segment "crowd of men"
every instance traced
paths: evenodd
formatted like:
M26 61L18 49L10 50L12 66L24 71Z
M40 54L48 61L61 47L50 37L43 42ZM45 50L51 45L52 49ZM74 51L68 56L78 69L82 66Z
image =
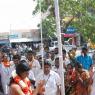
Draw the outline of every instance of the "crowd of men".
M28 50L22 53L15 50L15 52L11 52L11 56L5 52L4 51L0 51L0 90L1 94L0 95L61 95L61 85L60 70L59 61L58 48L53 49L55 50L49 51L44 51L44 55L42 59L42 56L37 54L36 51L30 50ZM81 51L81 55L76 56L76 49L74 49L70 50L67 54L66 50L63 49L62 51L63 55L63 63L62 63L64 68L63 71L65 75L64 80L65 78L65 95L95 95L95 89L94 91L95 85L95 76L94 72L95 68L94 69L95 64L91 57L87 54L88 50L86 47L83 47Z

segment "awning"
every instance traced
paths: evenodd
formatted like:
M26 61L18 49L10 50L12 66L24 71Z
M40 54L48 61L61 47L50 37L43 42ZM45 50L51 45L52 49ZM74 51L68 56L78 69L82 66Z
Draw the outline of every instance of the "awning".
M0 40L0 44L9 44L10 43L8 39L2 39L4 40Z
M34 39L24 38L20 38L18 39L10 39L10 43L14 43L25 42L32 42L33 40Z

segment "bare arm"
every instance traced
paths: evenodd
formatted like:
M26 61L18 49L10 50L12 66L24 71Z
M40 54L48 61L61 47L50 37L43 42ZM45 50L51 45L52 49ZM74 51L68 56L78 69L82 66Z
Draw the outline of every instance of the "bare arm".
M19 87L20 86L16 84L12 84L10 87L10 95L26 95L21 91L23 90ZM39 93L40 95L41 91L42 85L40 82L39 84L35 90L33 91L33 95L37 95Z
M22 91L20 87L16 84L12 84L10 88L10 95L25 95Z

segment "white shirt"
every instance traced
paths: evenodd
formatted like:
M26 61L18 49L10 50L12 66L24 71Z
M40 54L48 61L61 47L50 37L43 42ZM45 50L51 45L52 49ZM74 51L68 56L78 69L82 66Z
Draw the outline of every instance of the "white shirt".
M67 58L66 57L63 61L63 63L67 66L70 62L71 61Z
M34 74L32 70L29 71L29 77L28 75L29 79L34 80L35 80Z
M54 66L55 58L53 61L50 57L49 59L45 59L50 62L52 66Z
M29 62L29 64L32 64L32 69L31 69L33 73L34 75L35 80L36 79L41 70L41 68L40 64L38 60L34 59L33 62ZM29 72L30 74L31 72L31 71Z
M57 92L57 86L60 86L61 84L61 80L58 74L55 72L51 70L49 74L47 75L43 74L43 73L42 71L40 75L39 73L38 79L37 77L36 86L40 80L45 80L46 84L44 85L45 87L45 91L44 95L58 95L56 94Z
M14 69L13 63L10 67L5 67L1 62L0 67L0 71L1 77L1 81L4 93L4 94L8 94L8 86L10 81L11 73Z
M54 65L52 68L53 72L54 71L60 75L60 69L55 67Z

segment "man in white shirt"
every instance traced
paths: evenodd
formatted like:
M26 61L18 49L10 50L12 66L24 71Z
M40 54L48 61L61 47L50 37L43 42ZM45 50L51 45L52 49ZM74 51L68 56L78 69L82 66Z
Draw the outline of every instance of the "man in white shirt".
M51 70L51 64L47 61L45 61L44 64L44 69L38 76L36 83L36 86L40 81L44 81L44 85L45 89L44 95L60 95L60 90L61 80L58 74L55 72Z
M59 62L59 58L58 56L55 60L54 65L52 68L52 70L59 74L60 75Z
M39 73L41 69L41 67L39 61L34 58L35 54L33 51L28 51L27 54L26 59L27 57L27 61L31 69L29 72L29 74L30 76L32 71L33 73L35 78L36 80L36 78Z
M0 65L0 68L1 80L2 85L4 94L7 95L8 93L8 89L9 91L8 86L10 81L11 73L13 70L13 65L9 62L8 57L5 53L2 58L2 61Z
M65 49L62 50L63 56L63 58L64 68L68 67L67 66L70 62L69 58L67 57L67 53Z
M55 60L52 53L50 52L48 52L47 55L46 60L50 62L52 66L54 66L54 62Z

